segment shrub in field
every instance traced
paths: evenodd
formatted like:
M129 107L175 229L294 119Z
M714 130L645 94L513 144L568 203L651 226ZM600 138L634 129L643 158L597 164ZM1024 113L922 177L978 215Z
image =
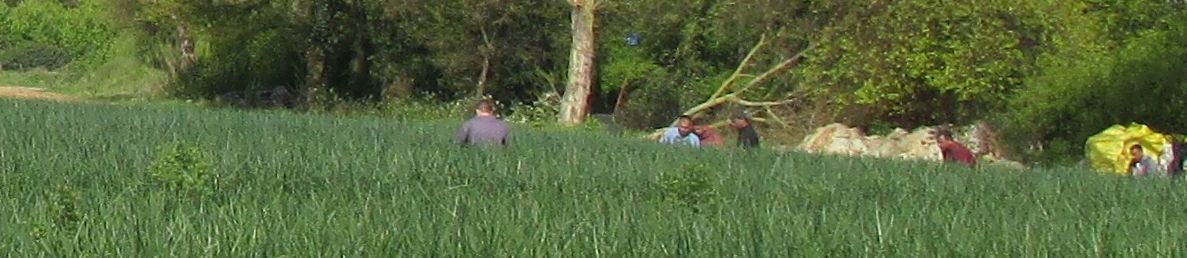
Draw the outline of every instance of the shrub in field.
M152 176L159 182L165 185L176 192L195 193L202 193L209 190L210 171L211 165L206 156L195 146L185 143L177 143L170 147L163 150L159 157L152 164L150 170Z
M662 183L665 199L681 207L687 208L695 213L699 213L704 209L706 205L710 205L717 196L717 191L714 185L714 176L711 170L703 165L694 165L663 176Z
M34 240L40 241L49 239L54 235L61 233L68 235L73 234L78 230L78 225L83 217L79 209L81 205L81 198L79 192L72 187L65 185L61 185L56 188L54 192L49 193L48 204L49 202L48 214L52 218L46 218L49 223L34 222L32 226L30 234Z
M555 122L560 106L560 96L555 93L547 93L539 96L533 103L526 105L518 105L512 108L507 120L511 122L522 123L531 125L535 127L539 127Z
M80 195L77 190L69 186L59 186L53 196L53 214L55 215L54 224L58 230L73 231L77 230L77 224L81 221L82 217L79 208L81 201Z
M467 119L474 114L474 105L479 99L475 97L471 97L449 102L438 102L408 98L402 98L386 100L382 107L384 116L406 121L429 121L445 119Z

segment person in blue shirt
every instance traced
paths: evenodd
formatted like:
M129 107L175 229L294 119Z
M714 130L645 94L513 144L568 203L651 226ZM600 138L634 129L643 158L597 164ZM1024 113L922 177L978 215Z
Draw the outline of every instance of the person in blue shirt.
M678 118L676 125L667 129L660 139L660 144L679 145L684 145L694 147L700 147L700 138L694 134L694 120L689 116L685 115Z

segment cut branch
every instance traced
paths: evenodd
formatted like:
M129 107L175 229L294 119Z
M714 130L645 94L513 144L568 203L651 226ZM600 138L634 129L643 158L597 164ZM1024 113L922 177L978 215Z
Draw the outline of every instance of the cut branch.
M724 82L722 84L717 91L710 96L710 99L714 99L719 97L723 94L736 82L738 78L742 77L744 69L750 64L753 57L765 44L766 38L764 33L760 38L759 42L755 44L748 53L728 79ZM746 76L752 76L751 74Z
M811 50L816 47L816 44L812 44L792 57L787 59L763 73L759 75L752 80L746 85L742 88L737 91L742 92L747 90L754 86L763 82L769 78L774 74L781 71L785 70L798 62L803 56L806 52Z
M744 106L751 107L767 107L785 105L794 103L799 101L799 98L776 101L754 102L742 99L734 98L733 103Z
M765 35L738 67L735 71L719 88L708 100L683 112L682 115L693 115L723 104L731 102L747 106L769 106L784 105L793 103L798 100L793 99L764 102L753 102L740 99L739 95L745 92L755 86L765 82L771 78L776 74L790 68L800 60L806 52L814 48L817 44L813 44L791 57L770 68L750 81L741 88L731 93L725 94L736 80L743 75L742 72L749 64L753 56L761 47L765 45Z

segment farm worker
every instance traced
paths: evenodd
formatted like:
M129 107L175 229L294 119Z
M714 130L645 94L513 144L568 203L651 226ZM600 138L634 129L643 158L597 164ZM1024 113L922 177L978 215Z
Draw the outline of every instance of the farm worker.
M1167 136L1168 142L1164 147L1162 156L1160 158L1161 166L1167 176L1177 177L1182 175L1184 162L1184 151L1187 151L1187 144L1179 137L1169 135Z
M738 112L731 116L731 126L736 130L738 146L744 149L757 149L759 146L759 137L756 131L752 126L750 117L745 112Z
M1130 147L1129 150L1132 158L1131 158L1129 166L1129 173L1134 176L1137 177L1152 175L1156 175L1158 173L1156 165L1152 158L1144 154L1144 151L1141 145L1135 144Z
M477 103L475 109L476 116L464 123L455 136L455 140L458 144L467 145L507 145L508 141L509 129L506 123L499 119L494 115L495 111L494 104L487 100L482 100Z
M946 162L959 163L971 167L976 166L976 158L968 148L962 144L953 140L950 131L946 129L942 129L937 132L937 142L944 160Z
M721 139L712 127L708 125L699 125L694 128L694 134L699 138L701 146L714 147L712 148L720 147L724 144Z
M677 121L676 126L668 128L661 137L660 142L661 144L682 145L686 145L694 147L700 147L700 138L693 133L694 129L693 119L689 116L685 115L686 116L680 116Z

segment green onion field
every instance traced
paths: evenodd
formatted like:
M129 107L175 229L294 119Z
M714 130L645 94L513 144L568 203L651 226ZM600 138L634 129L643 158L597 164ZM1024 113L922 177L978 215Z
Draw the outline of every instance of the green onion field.
M915 257L1159 257L1187 255L1187 185L1166 180L1121 178L1079 169L1016 170L987 167L976 169L930 163L846 158L762 151L679 149L601 133L515 128L511 147L503 149L463 148L450 143L454 128L462 122L414 123L367 117L343 118L275 112L256 112L169 107L0 101L0 252L12 257L853 257L882 256Z

